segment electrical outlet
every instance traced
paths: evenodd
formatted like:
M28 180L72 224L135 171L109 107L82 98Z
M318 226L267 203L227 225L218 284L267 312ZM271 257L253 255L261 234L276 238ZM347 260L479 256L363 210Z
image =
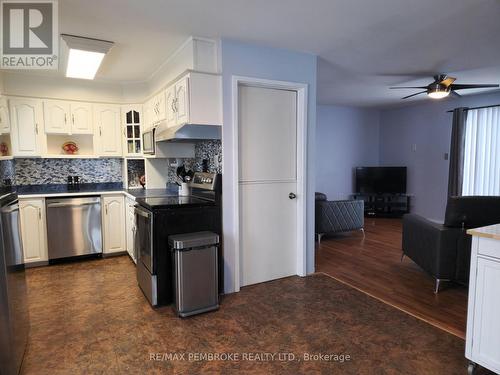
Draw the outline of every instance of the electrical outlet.
M448 153L444 153L444 160L448 160L449 158L449 154Z

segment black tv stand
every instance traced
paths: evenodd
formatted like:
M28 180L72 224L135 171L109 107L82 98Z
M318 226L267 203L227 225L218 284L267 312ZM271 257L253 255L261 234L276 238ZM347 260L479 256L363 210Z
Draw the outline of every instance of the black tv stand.
M375 194L357 193L352 195L354 200L364 200L364 212L366 217L402 217L404 214L409 213L410 207L410 196L405 194Z

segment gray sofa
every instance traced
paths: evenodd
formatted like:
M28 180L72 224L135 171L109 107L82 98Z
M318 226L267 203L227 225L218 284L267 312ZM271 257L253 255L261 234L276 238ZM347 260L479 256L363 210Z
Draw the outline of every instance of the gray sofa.
M315 233L317 234L318 242L320 242L323 235L358 230L364 230L364 200L346 200L328 201L326 195L322 193L316 192L315 211Z

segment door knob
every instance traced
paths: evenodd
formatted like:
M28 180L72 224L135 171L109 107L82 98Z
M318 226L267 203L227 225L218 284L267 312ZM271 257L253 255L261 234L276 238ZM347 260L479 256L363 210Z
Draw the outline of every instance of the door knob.
M288 199L295 199L296 198L296 194L295 194L291 192L288 197L290 198Z

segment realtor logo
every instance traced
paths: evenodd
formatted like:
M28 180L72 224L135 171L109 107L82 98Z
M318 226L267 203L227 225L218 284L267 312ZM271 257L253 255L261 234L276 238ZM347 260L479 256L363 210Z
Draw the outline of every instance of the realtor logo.
M58 5L57 0L33 0L29 1L13 0L0 0L0 19L2 23L0 40L1 44L0 65L1 69L58 69Z

